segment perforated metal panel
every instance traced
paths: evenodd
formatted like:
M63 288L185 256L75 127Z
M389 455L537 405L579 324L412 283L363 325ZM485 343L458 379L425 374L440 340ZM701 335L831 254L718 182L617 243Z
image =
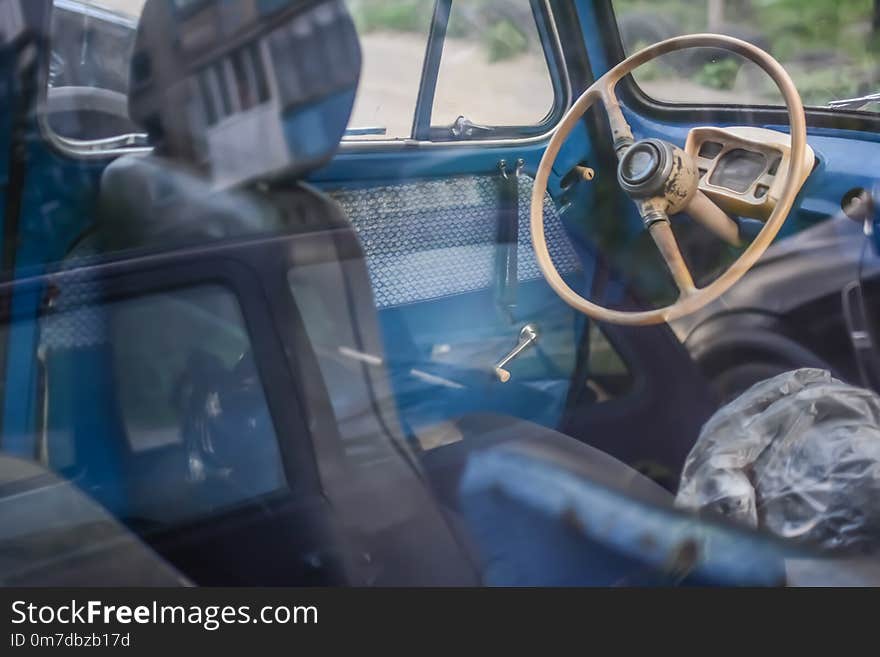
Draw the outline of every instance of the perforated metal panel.
M497 215L500 201L499 178L492 176L469 176L380 186L362 189L330 191L330 195L339 203L359 233L367 261L377 306L385 308L488 288L493 282ZM532 245L529 228L529 208L533 185L531 177L519 176L519 219L518 278L522 281L537 279L541 276ZM580 269L580 262L567 236L555 204L548 194L544 205L546 237L554 262L562 275Z
M494 176L469 176L330 192L358 231L364 249L377 307L386 308L489 288L493 284L496 248L497 215L500 201L499 178ZM64 265L68 272L53 311L42 318L42 344L48 348L80 347L106 342L106 314L95 302L100 289L92 271L78 269L101 261L86 243ZM519 176L519 201L518 280L523 281L539 279L541 275L534 253L529 230L529 208L533 184L531 177ZM546 238L555 264L562 275L580 270L580 262L569 240L555 205L548 194L544 204Z
M93 270L88 266L100 263L100 257L91 254L95 251L87 244L69 257L64 264L65 274L62 280L54 279L47 294L52 300L48 311L40 317L41 336L40 341L43 349L66 349L90 347L108 342L109 334L106 311L99 303L101 288L100 283Z

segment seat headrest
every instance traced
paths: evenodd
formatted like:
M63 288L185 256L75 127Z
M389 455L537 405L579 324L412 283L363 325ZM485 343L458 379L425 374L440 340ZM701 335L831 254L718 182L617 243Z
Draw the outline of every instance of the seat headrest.
M360 46L354 24L342 0L147 0L140 20L131 67L129 109L131 117L147 131L159 154L202 171L221 187L282 174L293 179L323 165L335 154L350 118L361 70Z

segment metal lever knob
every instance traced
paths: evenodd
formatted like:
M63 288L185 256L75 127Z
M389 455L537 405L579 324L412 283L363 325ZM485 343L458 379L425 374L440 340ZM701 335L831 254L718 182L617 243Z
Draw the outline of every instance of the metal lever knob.
M510 372L505 369L506 366L528 348L538 341L538 334L536 329L533 325L529 324L521 329L517 346L504 358L495 365L495 373L501 383L505 383L511 379Z

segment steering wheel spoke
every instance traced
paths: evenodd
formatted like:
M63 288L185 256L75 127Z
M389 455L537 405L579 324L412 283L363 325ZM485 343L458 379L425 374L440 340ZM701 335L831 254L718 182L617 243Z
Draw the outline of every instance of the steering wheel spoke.
M702 225L721 239L732 246L742 246L738 223L701 191L699 189L684 210L691 218Z
M665 211L646 203L640 208L648 230L666 265L682 297L690 296L698 291L694 283L692 275L682 254Z
M602 89L601 94L602 103L609 121L615 153L620 157L623 150L634 142L634 135L631 127L626 120L622 111L620 103L614 91L614 85L610 83Z

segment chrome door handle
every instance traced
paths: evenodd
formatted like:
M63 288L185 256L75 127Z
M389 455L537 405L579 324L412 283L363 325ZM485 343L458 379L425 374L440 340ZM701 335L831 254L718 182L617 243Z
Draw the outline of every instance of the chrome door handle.
M518 344L507 356L497 363L494 369L496 375L501 383L505 383L511 379L510 372L505 369L506 366L528 348L537 342L538 338L537 328L529 323L521 329Z

